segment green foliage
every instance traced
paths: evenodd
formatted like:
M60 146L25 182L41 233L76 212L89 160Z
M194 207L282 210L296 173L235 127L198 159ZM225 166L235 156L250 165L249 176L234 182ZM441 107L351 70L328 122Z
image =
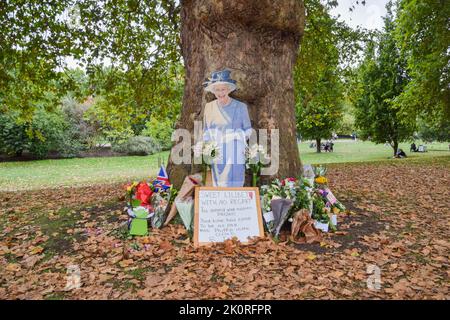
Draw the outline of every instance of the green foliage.
M437 121L432 122L421 119L418 124L418 138L428 142L437 141L443 142L450 141L450 121L442 121L442 119L438 119Z
M0 116L0 148L0 152L10 155L20 155L26 151L32 155L39 158L43 158L47 156L49 152L54 151L58 152L64 156L75 156L79 150L79 145L71 139L68 129L70 125L66 120L63 114L59 111L49 112L42 107L35 110L31 123L21 122L17 115L18 113L14 111Z
M394 26L394 18L388 5L388 13L384 20L384 29L368 47L365 54L365 59L359 69L358 89L355 111L356 124L360 131L361 138L370 140L376 143L382 143L389 142L396 153L399 142L405 141L411 138L415 128L416 118L403 111L396 100L403 91L408 82L405 60L400 51L393 36Z
M156 142L152 138L143 136L133 136L123 143L115 145L113 145L113 150L117 152L124 153L130 155L137 155L141 156L150 155L155 153L159 151Z
M60 17L73 0L64 0L48 2L44 1L36 1L7 0L0 2L0 102L0 110L5 112L12 109L19 112L18 116L23 120L30 120L33 116L37 101L45 98L45 92L53 91L53 98L58 99L58 95L63 87L67 87L68 83L62 82L58 83L54 80L61 79L62 73L57 71L57 66L62 57L70 51L73 44L68 34L69 30L68 24ZM55 100L47 106L57 106Z
M18 112L10 112L8 113L0 114L0 153L11 155L20 156L27 147L28 147L29 137L26 132L25 127L17 122Z
M78 76L66 70L65 57L74 57L91 75L102 69L103 61L108 61L111 69L120 75L107 82L108 93L115 91L115 95L104 95L110 105L127 115L130 107L137 111L130 115L143 114L148 117L148 111L156 107L165 108L157 100L172 100L164 90L173 74L170 70L180 62L179 33L180 5L178 1L160 0L130 1L126 0L74 0L38 1L7 0L0 3L0 110L4 111L13 109L19 111L19 116L30 122L37 102L43 98L44 92L51 91L56 100L46 106L57 106L55 102L69 91L75 91L80 99L86 95L86 88L98 93L106 87L96 86L97 81L81 88ZM142 126L136 132L142 130L145 120L137 118ZM124 97L124 101L115 101L120 96ZM128 90L132 94L123 95L124 90ZM173 87L168 86L170 92Z
M68 134L71 138L71 140L76 141L80 146L80 148L89 149L95 146L95 144L99 137L100 133L100 126L97 122L88 120L86 116L87 112L91 106L88 104L83 104L78 102L71 96L67 96L63 98L61 105L61 110L65 117L66 121L70 124L68 128Z
M151 117L149 121L146 122L144 130L141 133L141 135L147 136L152 138L159 147L160 150L168 150L172 147L171 137L173 130L173 126L174 126L173 122L169 119L158 119L155 117Z
M135 136L139 134L146 128L146 123L153 118L164 119L171 123L175 122L181 108L181 104L183 89L182 69L180 65L172 67L166 66L161 70L146 70L140 67L126 72L111 68L98 69L95 73L91 74L91 84L97 95L93 108L88 113L90 119L97 122L107 131L113 130L122 131L130 128Z
M150 177L148 176L156 177L160 166L160 157L168 159L169 153L165 152L143 157L130 156L98 158L94 157L63 159L57 161L51 160L28 161L6 162L0 162L0 189L4 191L23 190L38 189L64 186L68 187L76 185L87 185L128 181L141 181Z
M296 93L297 127L303 139L315 139L328 138L338 127L342 118L342 102L344 93L341 78L343 71L339 66L340 61L346 51L342 50L348 42L348 28L332 17L329 12L330 8L319 1L310 0L305 2L308 14L306 21L305 33L300 48L297 65L294 74Z
M441 122L444 126L450 122L450 63L449 59L450 37L450 6L448 1L424 0L399 0L397 7L397 22L395 30L395 36L403 53L407 58L408 73L411 78L404 91L397 100L398 104L405 112L422 116L433 128L435 122Z

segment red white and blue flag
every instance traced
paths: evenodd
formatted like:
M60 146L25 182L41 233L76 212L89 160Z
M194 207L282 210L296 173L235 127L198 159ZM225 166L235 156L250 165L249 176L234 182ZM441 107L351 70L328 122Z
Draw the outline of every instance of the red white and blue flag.
M160 188L162 188L164 190L166 190L170 188L171 186L167 173L163 165L161 165L160 170L157 177L153 182L153 186L155 187L155 190L157 190Z

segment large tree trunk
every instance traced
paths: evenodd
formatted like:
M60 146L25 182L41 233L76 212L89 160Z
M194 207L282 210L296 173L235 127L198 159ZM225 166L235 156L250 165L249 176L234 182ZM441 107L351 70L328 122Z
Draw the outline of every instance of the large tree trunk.
M213 71L230 68L232 77L237 80L238 89L232 96L248 105L252 126L257 130L261 128L266 129L279 129L279 143L280 163L278 173L270 177L262 177L262 183L276 176L296 176L302 171L296 137L294 90L292 71L296 61L299 42L303 32L305 15L303 1L297 0L182 0L181 29L182 52L185 65L185 85L181 117L176 126L194 132L194 120L202 120L202 107L215 97L204 92L202 84ZM170 156L168 163L168 173L172 182L176 187L180 186L186 175L200 171L198 165L175 165Z

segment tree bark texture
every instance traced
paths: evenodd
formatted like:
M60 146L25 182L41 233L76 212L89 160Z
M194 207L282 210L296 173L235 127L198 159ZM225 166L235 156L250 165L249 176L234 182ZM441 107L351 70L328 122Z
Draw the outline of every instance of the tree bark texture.
M194 132L194 120L202 120L204 105L216 97L204 91L202 84L214 70L230 69L233 80L237 80L238 89L231 96L247 104L253 129L267 129L270 137L270 129L279 129L280 163L278 173L270 177L262 177L262 183L275 177L298 176L302 170L296 138L294 87L292 72L296 62L299 43L304 30L305 14L303 1L297 0L182 0L181 23L181 37L182 53L185 65L185 86L181 116L176 126ZM168 163L168 174L175 187L179 187L186 175L200 171L199 165L175 165L170 157ZM246 185L250 184L247 179Z

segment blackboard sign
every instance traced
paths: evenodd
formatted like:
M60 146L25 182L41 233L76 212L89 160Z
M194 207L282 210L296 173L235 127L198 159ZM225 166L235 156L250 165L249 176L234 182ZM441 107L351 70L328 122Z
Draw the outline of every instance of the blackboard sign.
M248 237L264 237L264 232L260 202L259 189L256 187L196 187L195 192L194 242L195 246L203 245L217 242L221 242L236 237L243 243L248 242Z

